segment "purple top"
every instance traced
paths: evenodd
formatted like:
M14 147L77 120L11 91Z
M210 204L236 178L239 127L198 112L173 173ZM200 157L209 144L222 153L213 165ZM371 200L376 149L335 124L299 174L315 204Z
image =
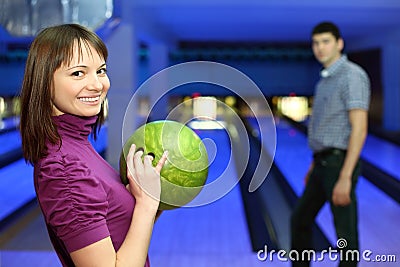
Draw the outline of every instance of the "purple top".
M112 242L116 251L120 248L130 226L135 201L133 197L121 182L119 174L95 151L88 138L97 117L80 117L67 114L53 117L62 141L61 149L58 145L47 144L48 150L48 155L40 160L34 167L34 178L37 197L45 219L50 238L63 266L74 266L69 253L82 248L107 237L111 236ZM147 258L145 266L150 266Z

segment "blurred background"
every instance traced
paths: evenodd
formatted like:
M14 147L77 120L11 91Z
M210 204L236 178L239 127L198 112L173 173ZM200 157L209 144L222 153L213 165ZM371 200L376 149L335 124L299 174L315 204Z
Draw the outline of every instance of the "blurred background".
M312 158L306 140L307 120L312 111L312 97L321 67L312 55L310 40L311 29L319 22L329 20L339 25L345 42L345 52L350 59L363 67L371 79L371 103L369 113L369 134L362 154L363 170L358 189L360 213L360 235L361 249L374 251L374 255L385 255L385 263L361 261L359 266L398 266L400 252L397 245L400 235L396 222L400 219L400 78L400 2L396 0L319 1L315 0L201 0L152 0L0 0L0 266L60 266L49 242L35 197L32 180L32 168L23 161L18 130L19 116L19 93L29 46L35 36L43 27L64 23L78 23L96 31L109 48L108 72L112 84L108 96L108 120L94 146L111 165L117 168L125 130L131 132L146 121L164 119L175 109L174 118L188 123L203 138L212 141L217 155L210 167L209 180L229 176L235 186L219 199L208 205L165 212L156 225L150 251L150 258L154 266L248 266L266 265L257 255L265 248L288 250L290 237L288 226L290 211L303 189L303 179ZM146 87L146 81L163 70L179 63L198 62L214 62L234 68L249 78L256 85L240 84L234 89L196 80L196 74L184 73L190 81L171 87L170 76L158 78L155 85ZM318 250L337 245L329 207L324 207L318 216L315 226L315 245ZM249 192L248 188L259 161L264 169L265 180L255 192ZM245 139L251 152L244 171L239 169ZM270 266L289 266L288 262L276 258L267 260ZM244 139L234 134L234 127L245 127L247 134ZM210 67L205 75L212 80L219 74ZM236 170L227 167L226 155L231 155ZM230 109L240 117L240 121L228 120ZM315 263L320 266L332 266L332 261ZM127 121L128 129L122 129L122 123Z

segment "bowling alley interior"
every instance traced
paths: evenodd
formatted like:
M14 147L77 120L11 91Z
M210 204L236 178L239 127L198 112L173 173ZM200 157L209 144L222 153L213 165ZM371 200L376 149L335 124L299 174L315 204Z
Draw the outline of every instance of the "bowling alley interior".
M400 212L400 0L355 0L351 1L285 0L189 0L152 1L142 0L0 0L0 267L34 267L62 266L50 240L43 215L36 196L33 177L34 166L24 159L21 145L20 120L20 91L30 46L36 35L45 27L68 23L77 23L94 31L104 42L108 48L107 72L111 85L104 103L105 121L95 138L89 134L89 140L99 155L118 171L122 147L127 138L141 126L156 120L172 120L184 124L200 137L207 151L208 171L206 182L194 199L182 206L163 211L155 223L148 251L149 262L153 267L220 266L244 267L263 266L282 267L291 266L291 215L306 186L304 178L313 159L313 152L308 141L310 124L312 120L316 86L320 79L323 67L312 53L311 29L320 22L331 21L339 26L344 42L343 55L364 69L370 81L370 97L368 111L368 131L360 155L361 170L356 187L359 245L357 267L377 266L390 267L399 266ZM330 205L326 202L317 215L312 226L312 266L338 266L339 260L323 252L344 247L337 235Z

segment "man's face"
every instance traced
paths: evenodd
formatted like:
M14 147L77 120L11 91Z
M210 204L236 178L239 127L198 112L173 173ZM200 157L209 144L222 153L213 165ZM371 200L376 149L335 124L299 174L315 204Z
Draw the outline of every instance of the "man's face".
M324 67L328 67L341 57L341 53L344 45L342 38L336 39L333 34L328 32L329 33L324 33L316 34L312 36L312 49L315 57Z

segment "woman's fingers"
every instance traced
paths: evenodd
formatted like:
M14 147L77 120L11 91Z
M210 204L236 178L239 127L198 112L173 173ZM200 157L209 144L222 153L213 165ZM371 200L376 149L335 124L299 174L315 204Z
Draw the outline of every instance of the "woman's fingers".
M140 178L143 176L144 172L143 162L142 158L143 154L144 153L142 148L139 148L135 154L134 155L133 160L133 164L135 172L136 178Z
M159 174L161 171L161 170L165 163L167 159L168 153L168 151L164 151L163 155L162 156L159 161L155 167L156 170Z
M133 160L136 148L136 145L134 144L132 144L130 148L127 156L126 157L127 169L127 173L128 179L133 179L134 174L135 172L133 164Z
M153 167L152 162L154 158L151 154L143 156L144 150L141 148L136 149L136 145L132 144L128 153L127 158L128 178L133 181L143 189L148 192L151 192L151 195L155 196L159 195L160 185L160 173L162 168L167 160L168 153L166 150L163 154L155 167Z
M158 200L159 200L161 189L160 173L156 171L152 164L153 158L153 157L149 155L145 155L143 163L144 163L144 174L145 176L142 181L144 189L153 197Z
M136 145L132 144L129 151L126 159L128 171L128 178L130 182L127 188L135 198L137 205L144 205L156 211L158 209L161 195L161 185L160 172L167 160L168 153L166 150L163 154L155 167L152 164L154 157L151 153L148 155L144 155L144 150L140 148L138 150Z

